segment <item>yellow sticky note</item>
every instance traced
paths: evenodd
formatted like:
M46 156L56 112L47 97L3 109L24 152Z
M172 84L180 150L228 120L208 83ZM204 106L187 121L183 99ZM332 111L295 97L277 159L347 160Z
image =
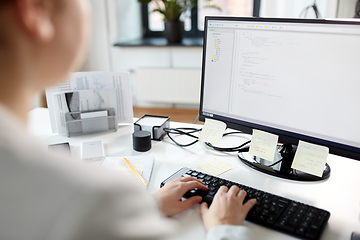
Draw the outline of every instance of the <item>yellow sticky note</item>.
M272 134L262 131L254 129L253 131L249 152L249 154L262 158L269 161L273 162L276 150L277 149L278 137L277 135Z
M207 119L206 117L205 122L205 123L203 127L201 133L200 131L199 141L208 142L213 144L217 144L221 142L220 141L226 128L226 124L223 122L211 119Z
M217 176L233 168L233 165L229 163L220 160L214 159L213 160L197 165L197 167L198 167L206 172L211 174Z
M115 169L116 172L121 172L121 174L132 176L135 176L133 172L130 170L128 166L124 165L118 165ZM132 165L137 172L141 175L142 175L144 169L144 165Z
M302 171L316 176L321 177L322 176L325 165L329 151L327 147L322 146L301 141L300 140L295 154L295 156L291 168Z

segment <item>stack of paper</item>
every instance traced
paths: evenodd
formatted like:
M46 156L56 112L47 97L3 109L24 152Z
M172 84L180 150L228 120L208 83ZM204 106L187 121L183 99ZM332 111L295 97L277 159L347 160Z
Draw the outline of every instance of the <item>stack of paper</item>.
M125 157L135 169L143 178L147 183L149 183L153 167L154 161L154 160L153 156L149 155L145 156L127 156ZM134 177L134 175L126 165L124 161L124 157L106 157L103 161L101 167L109 169L123 175Z
M68 80L62 83L58 84L46 89L46 97L49 110L52 129L52 132L62 134L66 133L65 119L64 120L65 113L75 111L86 111L101 110L107 108L114 108L116 113L119 124L132 124L133 120L132 99L130 77L129 73L95 72L79 72L73 74Z

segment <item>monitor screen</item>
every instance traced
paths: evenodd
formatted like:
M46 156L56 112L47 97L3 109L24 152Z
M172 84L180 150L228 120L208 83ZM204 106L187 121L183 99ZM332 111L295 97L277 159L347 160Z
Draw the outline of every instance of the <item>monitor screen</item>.
M254 128L279 135L279 141L290 143L296 145L301 140L329 147L330 153L360 159L360 112L358 108L360 101L360 22L317 20L215 17L206 17L205 23L200 115L200 120L211 118L224 121L228 127L251 133Z

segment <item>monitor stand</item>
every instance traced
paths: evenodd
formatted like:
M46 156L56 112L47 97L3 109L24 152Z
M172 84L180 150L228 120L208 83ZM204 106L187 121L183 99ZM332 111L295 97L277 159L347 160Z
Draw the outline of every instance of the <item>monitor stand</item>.
M273 162L268 161L252 155L246 152L239 152L238 155L242 162L251 167L257 170L267 174L282 178L300 181L320 181L329 178L330 174L330 166L326 163L323 173L322 177L318 177L298 170L292 169L291 167L296 150L297 147L290 144L283 144L282 146L278 147L278 151L276 151L275 157Z

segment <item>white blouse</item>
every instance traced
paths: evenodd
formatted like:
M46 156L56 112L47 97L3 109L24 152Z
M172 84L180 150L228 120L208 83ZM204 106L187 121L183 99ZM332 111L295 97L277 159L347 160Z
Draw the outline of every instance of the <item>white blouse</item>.
M85 165L78 161L49 153L46 146L42 145L26 134L25 126L10 111L0 104L0 239L15 240L41 240L45 239L58 240L84 239L88 240L135 239L159 239L169 237L169 234L176 234L176 221L161 216L153 198L141 185L113 173L90 166ZM252 239L249 230L242 226L220 226L212 229L208 232L207 240L224 239Z

